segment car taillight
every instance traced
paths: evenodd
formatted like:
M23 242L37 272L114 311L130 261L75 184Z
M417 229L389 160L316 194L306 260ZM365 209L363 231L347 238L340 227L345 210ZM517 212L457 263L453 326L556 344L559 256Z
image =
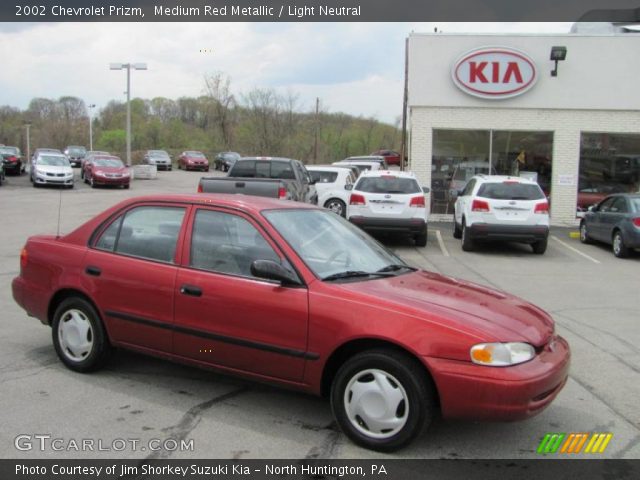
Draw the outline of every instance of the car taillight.
M359 194L351 194L350 199L350 205L365 205L366 201L364 196Z
M632 223L637 227L640 227L640 217L635 217L637 218L632 219Z
M21 268L25 268L27 264L28 256L27 251L25 246L21 251L20 256L20 264Z
M543 202L543 203L536 204L534 211L535 214L549 214L549 206L547 202Z
M471 210L475 212L489 212L490 210L489 203L486 201L474 199L472 203L472 205Z
M285 187L279 187L278 192L278 198L281 199L286 199L287 192Z
M203 187L201 183L198 185L197 192L198 193L203 193Z
M409 206L415 208L424 208L426 204L425 205L425 200L424 196L418 196L420 197L415 197L411 198Z
M13 156L9 156L8 159L10 162L14 162L17 161L17 157Z

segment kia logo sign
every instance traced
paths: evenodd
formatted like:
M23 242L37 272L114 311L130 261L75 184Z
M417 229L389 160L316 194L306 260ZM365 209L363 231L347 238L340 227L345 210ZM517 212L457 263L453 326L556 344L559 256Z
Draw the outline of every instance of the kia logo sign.
M466 93L478 97L492 99L499 99L510 98L524 93L530 89L535 83L537 76L535 65L532 59L522 52L505 47L485 47L465 53L457 60L452 69L452 76L455 84Z

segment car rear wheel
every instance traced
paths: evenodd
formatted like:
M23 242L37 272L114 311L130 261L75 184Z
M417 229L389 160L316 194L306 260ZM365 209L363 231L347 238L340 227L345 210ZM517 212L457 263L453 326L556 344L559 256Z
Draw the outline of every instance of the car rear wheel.
M547 239L544 239L531 244L532 249L535 254L544 254L547 248L547 243L548 243Z
M461 230L462 246L463 251L472 251L474 247L474 242L471 236L468 228L467 228L465 220L463 218Z
M416 246L421 247L425 247L427 243L427 226L425 226L423 231L415 236L414 238Z
M382 349L362 352L351 358L339 369L333 382L331 393L331 404L334 415L341 429L352 441L364 447L379 451L390 452L405 446L421 433L432 420L435 410L435 396L434 389L426 376L424 369L413 359L404 354L391 350Z
M589 236L587 228L586 222L583 221L580 225L580 241L585 244L591 243L591 239Z
M629 249L625 246L623 237L619 230L614 232L612 242L612 250L615 256L619 258L625 258L629 256Z
M53 342L56 352L60 359L69 369L81 372L87 372L95 370L103 366L110 356L111 350L103 325L94 307L85 299L78 297L71 297L62 301L55 311L52 327Z
M346 215L346 206L343 201L339 199L333 198L324 203L324 207L337 214L343 217L347 216Z

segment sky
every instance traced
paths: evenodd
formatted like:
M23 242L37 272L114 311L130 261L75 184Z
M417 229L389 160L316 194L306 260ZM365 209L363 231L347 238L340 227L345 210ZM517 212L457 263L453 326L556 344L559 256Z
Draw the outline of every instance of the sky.
M222 72L231 78L231 91L241 100L243 94L254 88L273 88L283 93L290 91L298 95L300 111L311 111L319 97L323 110L330 112L345 112L356 116L371 117L394 125L401 113L404 66L404 42L409 33L433 32L435 28L446 33L568 33L572 23L343 23L44 23L36 24L0 23L0 55L3 73L0 77L0 104L25 109L33 97L56 99L63 96L76 96L100 109L111 100L125 100L126 72L109 70L109 64L145 62L149 68L145 71L133 71L131 75L131 96L149 99L160 96L175 99L184 96L195 97L204 94L204 75Z

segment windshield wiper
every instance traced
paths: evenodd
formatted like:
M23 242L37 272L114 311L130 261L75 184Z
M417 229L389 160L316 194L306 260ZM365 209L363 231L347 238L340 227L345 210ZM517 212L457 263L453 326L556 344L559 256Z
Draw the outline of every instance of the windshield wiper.
M390 264L376 271L376 273L393 272L404 269L407 269L412 271L416 271L418 269L404 264Z
M377 271L379 272L354 271L345 271L330 275L321 279L324 281L329 281L341 279L361 277L376 276L380 276L385 277L394 275L393 273L385 272Z

